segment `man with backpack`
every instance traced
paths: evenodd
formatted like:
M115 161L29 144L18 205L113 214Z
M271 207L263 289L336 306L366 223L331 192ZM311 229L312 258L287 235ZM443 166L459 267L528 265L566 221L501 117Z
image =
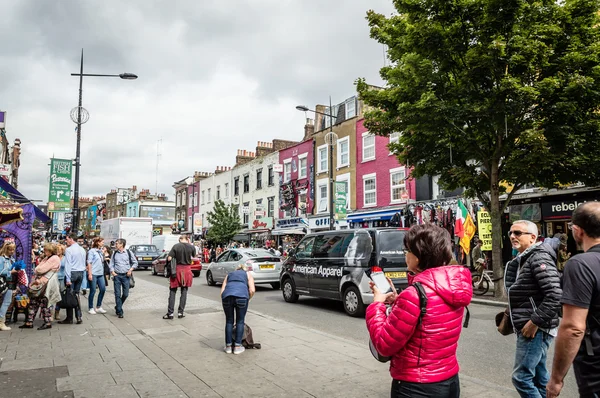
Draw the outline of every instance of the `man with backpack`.
M129 294L130 284L133 270L139 266L136 257L127 249L125 249L126 241L125 239L117 239L116 244L116 249L112 254L109 266L114 283L114 290L116 306L115 307L116 314L119 318L123 318L123 306Z
M573 362L580 397L600 397L600 202L587 202L575 210L569 227L572 231L574 239L584 252L569 259L565 265L563 276L563 295L561 301L563 305L563 317L558 333L551 377L547 390L547 397L557 397L560 393L568 370Z

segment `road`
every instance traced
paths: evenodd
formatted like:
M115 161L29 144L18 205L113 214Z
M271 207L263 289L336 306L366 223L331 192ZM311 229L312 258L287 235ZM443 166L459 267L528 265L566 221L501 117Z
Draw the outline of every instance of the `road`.
M459 343L458 356L461 369L461 373L492 384L510 387L516 345L514 336L502 336L495 330L494 317L502 308L480 305L469 305L471 315L469 327L463 329ZM301 297L297 303L291 304L284 301L280 290L274 290L268 285L258 285L256 293L250 304L250 309L275 318L280 319L344 338L364 343L366 348L368 337L364 318L353 318L346 315L341 302L323 299ZM204 270L201 277L194 279L194 285L190 288L189 293L211 300L220 301L220 286L207 286ZM578 397L575 379L571 372L565 381L566 385L561 397ZM167 284L167 280L161 276L152 276L150 271L137 271L135 276L157 284ZM550 369L553 356L553 345L548 353L548 368Z

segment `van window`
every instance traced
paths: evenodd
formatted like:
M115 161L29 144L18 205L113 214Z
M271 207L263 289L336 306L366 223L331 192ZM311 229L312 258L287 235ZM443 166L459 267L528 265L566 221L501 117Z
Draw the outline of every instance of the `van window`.
M315 239L314 237L310 237L305 239L299 243L296 249L295 257L298 258L309 258L312 256L312 252Z
M337 235L328 234L324 235L320 235L316 236L314 246L314 258L338 258L342 255L341 251L341 247L344 240L344 234Z
M378 262L383 265L396 264L405 264L405 259L403 251L404 247L403 243L404 239L405 231L397 230L387 230L378 232L377 247Z

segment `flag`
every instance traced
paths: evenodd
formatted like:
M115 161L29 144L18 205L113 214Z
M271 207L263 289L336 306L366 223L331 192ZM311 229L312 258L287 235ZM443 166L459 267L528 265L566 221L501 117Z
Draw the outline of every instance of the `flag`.
M468 212L463 226L464 228L464 233L460 240L460 245L468 256L470 252L470 243L476 232L476 228L471 216Z
M462 201L458 200L457 204L456 217L454 232L455 236L463 238L465 230L465 224L467 217L469 214L467 210Z

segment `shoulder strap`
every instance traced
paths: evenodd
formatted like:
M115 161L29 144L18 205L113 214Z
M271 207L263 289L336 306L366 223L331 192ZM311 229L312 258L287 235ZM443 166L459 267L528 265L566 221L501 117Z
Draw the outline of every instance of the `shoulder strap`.
M423 316L427 313L426 309L428 300L424 289L421 283L419 282L414 282L412 286L414 286L417 291L419 297L420 309L420 313L418 319L417 326L421 324Z
M126 249L127 253L128 253L128 257L130 266L134 265L133 264L133 261L131 257L132 255L131 251L128 249Z

